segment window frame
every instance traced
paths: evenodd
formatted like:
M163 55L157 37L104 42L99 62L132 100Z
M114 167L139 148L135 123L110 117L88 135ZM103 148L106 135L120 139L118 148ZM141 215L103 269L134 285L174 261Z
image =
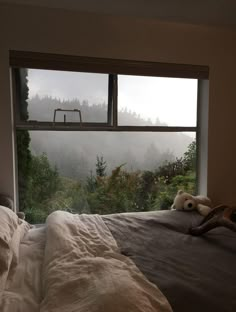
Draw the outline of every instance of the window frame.
M195 132L196 136L196 150L197 154L196 173L196 190L201 190L201 194L207 194L207 155L203 154L207 149L207 140L202 138L207 127L208 91L202 96L202 89L208 89L209 73L209 67L202 65L194 65L167 63L125 60L63 55L32 52L16 51L9 51L9 63L11 71L12 89L13 126L14 136L16 139L16 131L21 130L38 131L36 130L49 131L107 131L130 132ZM16 90L15 69L25 68L66 71L97 73L104 73L109 75L108 100L108 108L107 123L89 123L83 122L83 124L67 123L66 124L57 122L53 126L53 122L23 121L19 119L19 113ZM118 125L118 107L117 98L118 94L117 85L117 78L118 74L130 75L181 78L198 79L197 109L196 126L192 127L176 126L124 126ZM15 169L16 207L18 208L18 191L17 156L15 150ZM204 148L198 148L202 141L204 141ZM204 178L204 190L201 185ZM205 174L202 174L203 168Z
M203 79L208 79L209 75L209 69L207 66L163 63L137 61L133 61L109 59L86 57L36 53L37 52L28 52L10 51L10 65L12 69L14 113L14 118L15 128L19 130L43 130L48 131L52 130L57 131L118 131L129 132L129 131L138 132L196 132L196 137L198 130L198 112L199 106L197 102L197 119L196 126L134 126L122 126L118 124L118 94L117 77L119 74L132 75L162 77L182 78ZM22 121L19 117L19 112L16 94L16 86L15 69L23 68L42 69L95 73L104 73L109 75L108 80L108 114L106 123L87 122L77 123L50 122L34 121Z

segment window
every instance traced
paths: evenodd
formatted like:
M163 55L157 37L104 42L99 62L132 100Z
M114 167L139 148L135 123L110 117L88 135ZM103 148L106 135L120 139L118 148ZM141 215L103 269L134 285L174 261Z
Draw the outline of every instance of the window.
M28 101L28 119L45 122L52 122L55 117L55 121L56 122L94 122L107 123L108 107L108 74L65 72L61 71L55 75L55 71L47 70L42 70L28 69L28 84L30 101ZM79 105L83 114L83 118L73 109ZM99 116L99 108L96 107L103 106L103 114ZM55 110L60 109L59 107L63 107L64 111L57 110L55 116L54 115ZM78 105L78 98L82 99ZM62 88L57 88L59 84ZM88 107L88 101L91 105Z
M192 193L196 191L197 172L198 122L198 85L200 80L207 78L208 71L206 67L194 66L145 63L95 59L63 57L37 54L12 52L11 57L14 91L15 123L17 150L19 209L25 211L28 220L35 223L44 222L47 215L53 210L64 209L72 212L97 213L105 214L118 212L169 209L174 196L180 187Z

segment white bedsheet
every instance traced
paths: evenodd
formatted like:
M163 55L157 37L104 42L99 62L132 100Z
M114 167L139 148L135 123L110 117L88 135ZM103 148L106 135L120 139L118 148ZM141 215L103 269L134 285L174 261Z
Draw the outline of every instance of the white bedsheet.
M167 312L172 311L168 301L156 286L149 282L130 259L120 254L118 247L112 235L99 215L74 215L61 211L56 211L49 216L46 223L46 228L30 229L24 238L20 245L19 261L13 278L7 281L0 306L0 311L5 312L106 312Z

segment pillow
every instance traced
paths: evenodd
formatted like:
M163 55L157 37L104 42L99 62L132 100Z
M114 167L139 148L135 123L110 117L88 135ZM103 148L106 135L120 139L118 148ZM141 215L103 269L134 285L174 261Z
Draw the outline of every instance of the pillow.
M18 219L19 220L17 215L10 209L3 206L0 206L0 242L5 245L8 246L17 227L19 223Z
M6 270L8 270L11 258L10 246L13 235L17 228L19 223L17 215L11 210L8 208L1 206L0 207L0 274L4 272Z
M24 236L28 231L31 227L30 224L23 220L19 220L21 223L17 228L14 233L12 237L12 239L10 243L10 253L9 260L10 266L8 269L9 272L8 273L7 280L10 281L13 279L17 265L19 260L19 256L20 244L23 239Z
M10 209L2 206L0 206L0 294L3 289L4 289L6 281L12 258L11 243L12 238L18 226L18 218L16 214Z

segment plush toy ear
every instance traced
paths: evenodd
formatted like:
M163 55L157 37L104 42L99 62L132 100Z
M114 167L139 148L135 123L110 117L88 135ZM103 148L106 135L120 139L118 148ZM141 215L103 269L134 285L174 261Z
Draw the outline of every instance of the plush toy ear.
M181 190L180 189L177 193L178 195L182 195L180 194L185 193Z

